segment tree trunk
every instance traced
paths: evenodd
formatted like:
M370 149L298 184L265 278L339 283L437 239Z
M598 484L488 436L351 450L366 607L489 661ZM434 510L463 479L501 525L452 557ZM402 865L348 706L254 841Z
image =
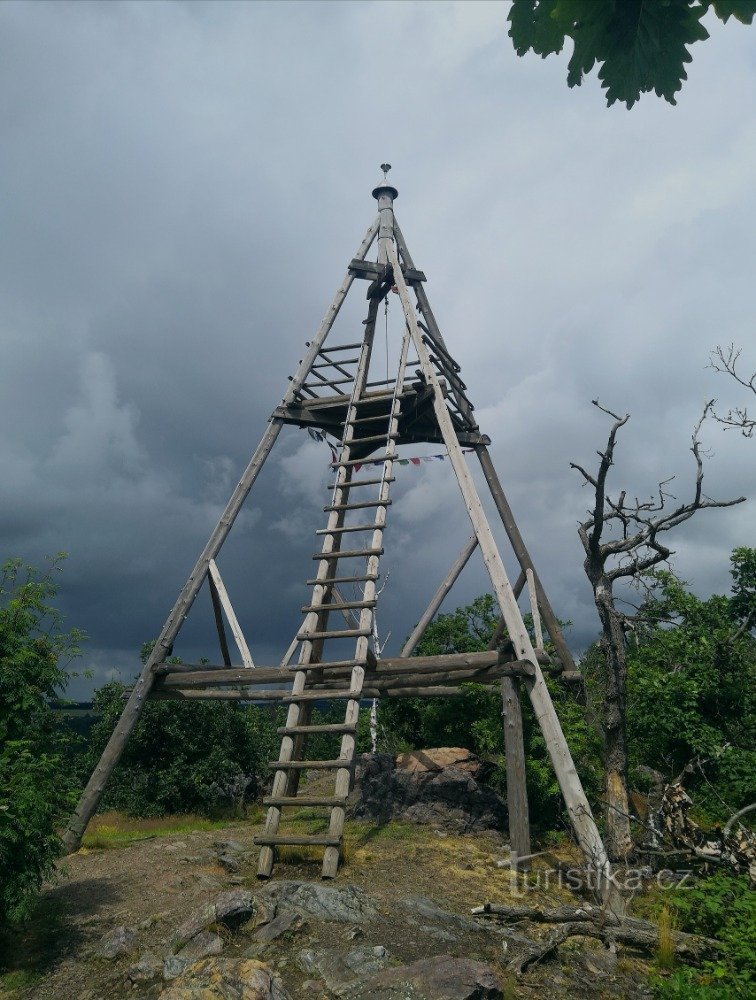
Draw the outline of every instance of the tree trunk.
M627 784L626 688L627 684L627 665L625 639L621 617L615 609L611 581L602 575L594 585L595 601L601 622L606 666L603 701L603 723L605 778L605 812L606 826L605 843L610 860L625 860L632 851Z

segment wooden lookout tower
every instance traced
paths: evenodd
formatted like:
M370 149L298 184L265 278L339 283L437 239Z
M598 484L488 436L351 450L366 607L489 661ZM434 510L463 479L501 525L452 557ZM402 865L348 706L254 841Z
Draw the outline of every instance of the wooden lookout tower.
M576 676L575 666L502 489L457 363L440 331L425 290L426 277L415 265L393 211L398 192L388 180L389 165L383 164L384 178L372 192L379 209L303 358L220 519L181 590L65 833L66 848L75 850L148 698L218 698L281 703L289 706L278 759L271 763L274 775L265 830L256 840L260 847L258 875L270 876L278 845L307 844L323 848L323 877L334 877L338 867L347 798L353 778L356 730L361 701L377 697L455 696L464 681L501 685L512 855L525 860L530 852L520 701L522 687L528 694L545 740L578 842L588 863L604 880L610 874L606 854L540 668L548 662L539 633L543 622L566 677ZM289 424L330 435L338 442L325 517L300 630L280 665L255 666L215 560L283 427ZM384 531L391 511L391 489L401 446L436 442L444 447L473 531L397 659L377 659L373 639ZM500 630L489 652L417 658L410 654L476 548L481 552L501 613ZM175 640L205 580L212 601L223 663L216 666L168 664ZM403 330L395 366L386 379L376 380L370 368L379 308L392 289L402 302ZM468 466L468 454L476 457L522 572L512 587ZM331 337L335 320L355 280L367 287L367 313L361 335L344 344ZM286 809L320 805L331 813L328 834L305 836L286 833ZM334 773L333 794L312 796L298 791L301 772L316 769ZM334 759L310 759L307 737L322 731L340 736L340 750ZM312 723L313 703L327 699L344 703L343 723L324 725ZM517 601L522 591L529 595L536 641L532 642ZM238 648L242 665L233 666L226 636L227 621ZM358 587L359 599L350 600L346 585ZM505 628L510 641L499 642Z

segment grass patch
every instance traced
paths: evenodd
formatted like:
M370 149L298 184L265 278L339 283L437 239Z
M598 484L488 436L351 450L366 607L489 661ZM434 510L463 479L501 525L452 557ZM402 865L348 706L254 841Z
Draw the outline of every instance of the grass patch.
M659 968L668 970L674 967L675 961L675 948L673 934L675 924L670 906L665 905L659 914L658 927L658 940L656 952L656 963Z
M20 990L29 988L37 984L40 980L44 978L42 974L33 970L17 970L6 973L0 973L0 989L5 993L11 993Z
M227 827L230 822L226 819L213 820L196 815L177 815L146 819L131 817L116 811L110 811L95 817L90 824L82 842L83 848L93 850L104 850L122 848L132 843L152 838L172 836L196 832L219 830Z

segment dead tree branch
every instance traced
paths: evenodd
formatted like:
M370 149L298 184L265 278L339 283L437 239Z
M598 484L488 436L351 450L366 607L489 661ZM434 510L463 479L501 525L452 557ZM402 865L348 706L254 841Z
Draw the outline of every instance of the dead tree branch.
M606 839L610 857L614 860L625 858L633 850L628 814L626 721L627 655L627 631L633 628L638 615L620 610L614 588L618 580L641 586L651 569L669 560L673 550L665 543L666 533L682 524L701 509L730 507L744 501L744 497L728 500L716 500L705 495L703 490L704 470L701 430L705 421L713 412L713 400L708 402L693 429L690 449L696 466L691 499L680 502L670 490L671 477L659 481L653 495L647 499L630 498L624 488L616 497L611 495L607 485L609 472L614 463L618 432L629 421L629 413L622 416L593 399L593 405L613 420L604 450L598 452L599 466L594 474L578 463L569 463L593 489L593 500L585 520L579 523L578 531L585 553L584 568L593 589L594 599L602 627L601 645L606 661L603 696L602 727L606 773Z
M522 930L522 920L537 924L557 924L545 937L525 943L519 936L508 965L509 969L519 975L532 965L543 960L553 953L559 945L572 936L593 937L610 946L621 944L653 952L658 948L659 928L651 922L630 917L614 918L604 910L587 905L579 907L562 906L555 908L528 907L521 905L499 905L486 903L471 910L476 917L490 917L500 922L514 922ZM714 939L672 930L671 938L675 953L681 957L697 961L722 949L722 944Z
M749 376L740 374L738 364L742 351L730 344L726 349L719 345L711 355L709 366L716 371L730 376L737 384L756 395L756 371ZM713 418L723 425L724 429L738 429L746 437L753 437L756 426L756 420L749 415L747 407L733 407L725 415L721 415L712 410Z

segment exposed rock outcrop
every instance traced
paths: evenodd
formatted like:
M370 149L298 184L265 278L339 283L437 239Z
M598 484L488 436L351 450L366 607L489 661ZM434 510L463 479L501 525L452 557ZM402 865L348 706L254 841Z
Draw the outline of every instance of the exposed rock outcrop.
M351 797L351 813L356 818L384 822L394 820L431 825L458 833L476 832L488 829L506 829L507 813L505 803L494 791L483 784L487 766L469 751L461 748L434 748L395 756L386 754L364 754L358 760L355 787Z
M445 955L440 955L418 961L409 965L382 970L344 995L351 1000L502 1000L502 991L493 969L487 963Z
M230 959L206 958L190 966L166 989L160 993L159 1000L292 1000L280 981L267 965L253 959Z

